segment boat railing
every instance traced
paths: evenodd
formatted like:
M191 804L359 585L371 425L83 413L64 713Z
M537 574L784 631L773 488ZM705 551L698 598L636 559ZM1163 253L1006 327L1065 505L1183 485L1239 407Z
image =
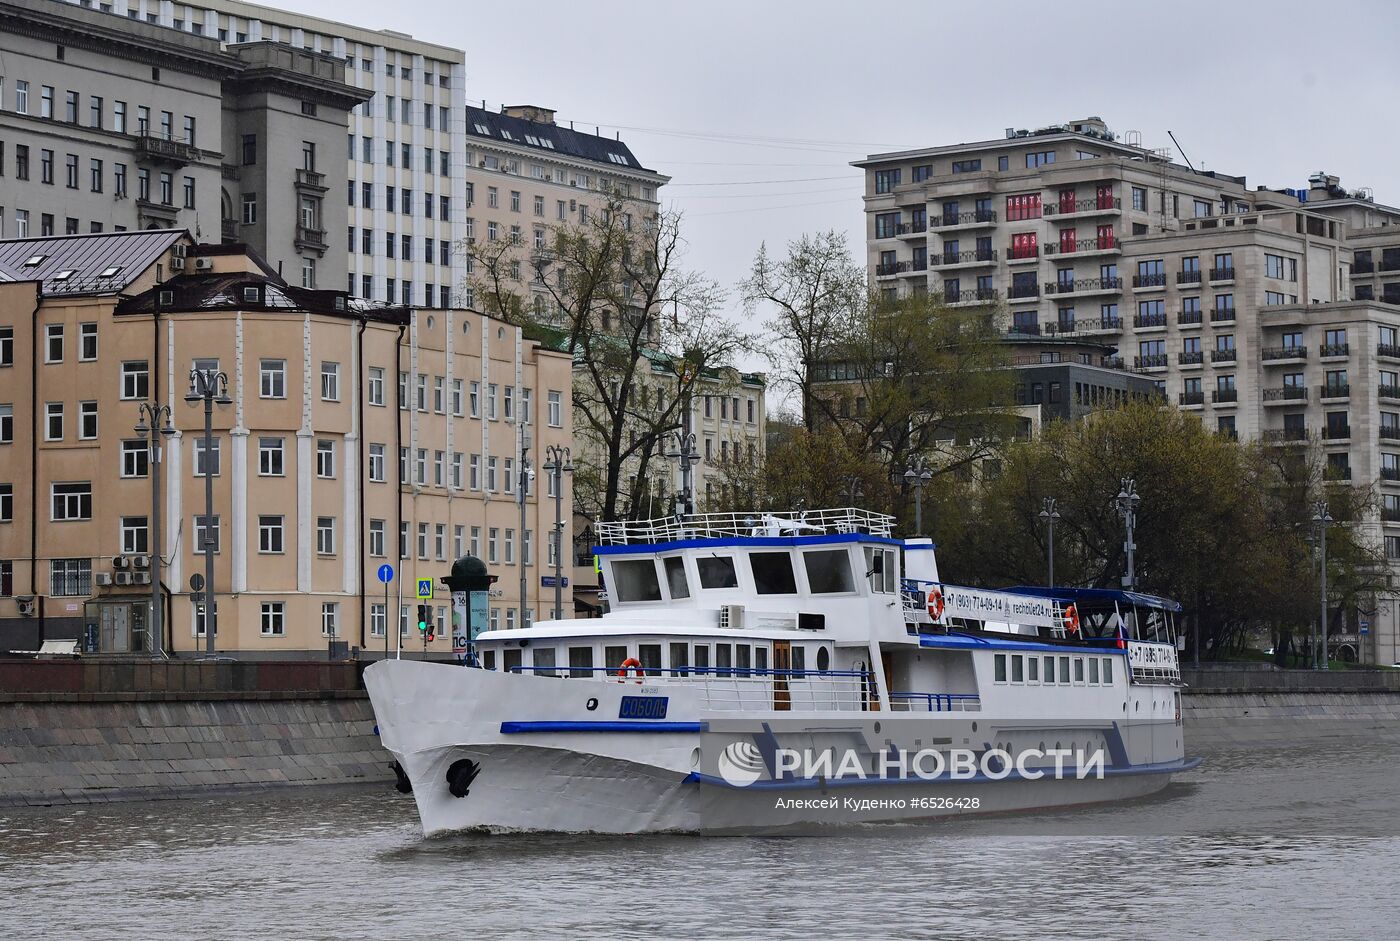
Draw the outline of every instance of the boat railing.
M905 625L930 625L947 629L947 623L935 621L928 608L929 593L933 587L947 588L956 586L949 586L945 583L922 579L905 578L901 580L901 599ZM1064 606L1057 600L1052 601L1053 626L1049 628L1050 636L1062 640L1067 636L1064 617L1065 613Z
M894 520L892 516L854 507L810 510L787 514L770 512L731 512L694 514L649 519L600 522L595 525L599 545L625 545L675 541L685 539L739 537L768 537L864 533L884 537L892 537Z
M1131 679L1133 683L1141 685L1180 685L1181 679L1179 667L1166 665L1145 666L1141 665L1131 665Z
M980 711L980 695L973 694L896 691L890 691L891 711L921 711L934 712L957 711Z
M652 684L695 688L704 708L717 711L865 711L877 700L871 675L861 671L832 671L702 667L650 668L631 668L624 672L618 667L512 666L507 672L625 684Z

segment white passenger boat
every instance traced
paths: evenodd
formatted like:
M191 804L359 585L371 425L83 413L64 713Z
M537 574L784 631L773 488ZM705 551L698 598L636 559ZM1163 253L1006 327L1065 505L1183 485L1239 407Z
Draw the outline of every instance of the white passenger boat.
M892 538L892 518L858 509L834 509L791 516L716 514L599 525L598 554L612 611L600 618L546 621L528 628L482 633L475 644L479 667L394 659L372 664L364 675L384 742L416 799L425 834L470 828L627 833L649 831L768 832L825 825L1053 807L1146 796L1198 762L1184 756L1173 601L1122 591L1030 588L990 592L941 584L930 540Z

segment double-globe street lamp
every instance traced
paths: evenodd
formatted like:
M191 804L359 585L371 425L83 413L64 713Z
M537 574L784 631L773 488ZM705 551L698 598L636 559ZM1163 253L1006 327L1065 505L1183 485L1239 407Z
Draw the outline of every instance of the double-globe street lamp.
M922 498L924 488L933 476L922 456L916 455L911 462L909 468L904 471L902 477L906 485L914 487L915 493L915 508L916 512L915 529L915 535L923 535L922 516Z
M1054 530L1056 522L1061 518L1057 510L1055 497L1044 497L1042 505L1042 509L1038 516L1047 526L1047 549L1048 553L1047 572L1047 586L1053 587L1055 583L1054 578Z
M160 501L162 449L161 437L168 438L176 434L171 422L170 406L144 401L139 406L139 419L134 431L140 439L148 441L148 455L149 471L152 483L152 497L150 523L150 562L152 590L150 624L151 650L156 653L163 649L164 635L163 606L161 594L161 572L162 558Z
M563 602L562 598L563 582L562 570L563 566L563 536L566 528L562 510L563 487L562 482L564 473L572 473L575 469L571 461L570 447L549 444L546 448L547 462L543 469L550 474L555 502L555 516L553 542L555 553L555 593L554 618L563 618Z
M1120 479L1120 491L1114 499L1114 506L1124 522L1126 537L1124 546L1126 555L1126 574L1122 580L1123 587L1129 590L1135 590L1136 580L1134 563L1136 547L1134 537L1137 511L1142 499L1136 491L1134 478L1126 477Z
M1329 662L1327 608L1327 547L1326 538L1328 525L1334 521L1326 501L1317 501L1314 506L1312 521L1318 532L1318 541L1320 548L1320 652L1315 652L1314 657L1315 666L1320 656L1320 669L1326 670L1330 669Z
M207 655L215 654L215 634L217 627L217 616L214 586L214 561L215 537L213 503L213 436L212 421L214 405L226 406L233 403L228 394L228 377L226 373L213 369L204 370L192 369L189 375L190 386L185 398L186 403L204 403L204 466L205 498L204 536L201 547L205 557L205 582L203 588L204 622Z

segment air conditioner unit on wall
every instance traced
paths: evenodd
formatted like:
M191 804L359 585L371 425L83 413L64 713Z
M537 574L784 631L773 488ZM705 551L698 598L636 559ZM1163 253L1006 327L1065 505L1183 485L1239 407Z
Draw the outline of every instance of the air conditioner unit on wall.
M173 256L170 261L170 269L173 271L183 271L185 268L185 258L182 256Z
M113 581L113 577L111 573L101 572L97 572L95 575L96 584L101 587L108 587L112 585Z
M718 620L718 627L722 629L742 629L743 625L744 606L736 604L728 604L720 606Z
M172 245L171 250L172 258L179 258L183 259L187 253L187 246L181 243Z
M206 257L200 257L195 259L195 270L211 270L214 266L213 259Z
M148 572L136 572L131 574L133 575L133 583L139 585L151 585L151 574Z
M113 568L117 570L128 568L130 564L130 561L128 557L123 555L118 555L113 558Z
M128 586L134 584L133 579L134 573L127 571L119 571L115 573L115 583L120 586Z
M150 558L147 556L141 555L143 556L135 556L131 558L132 567L139 570L148 569L150 566Z

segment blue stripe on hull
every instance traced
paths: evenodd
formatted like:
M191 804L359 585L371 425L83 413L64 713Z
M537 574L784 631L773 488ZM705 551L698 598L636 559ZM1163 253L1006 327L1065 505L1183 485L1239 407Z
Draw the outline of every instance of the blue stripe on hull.
M848 779L808 778L774 781L758 781L746 786L734 785L720 777L692 771L685 779L685 783L699 783L740 790L790 790L883 785L989 783L1022 780L1074 780L1075 769L1066 767L1062 777L1025 778L1014 770L1004 778L995 778L980 774L962 778L942 776L934 778L905 777L899 778L856 778ZM1203 760L1200 756L1167 762L1134 765L1122 768L1104 768L1104 777L1152 774L1171 774L1195 769ZM1092 775L1081 780L1097 780Z
M699 733L708 731L708 722L663 722L641 720L637 721L513 721L501 722L500 734L554 733L558 732L653 733Z

